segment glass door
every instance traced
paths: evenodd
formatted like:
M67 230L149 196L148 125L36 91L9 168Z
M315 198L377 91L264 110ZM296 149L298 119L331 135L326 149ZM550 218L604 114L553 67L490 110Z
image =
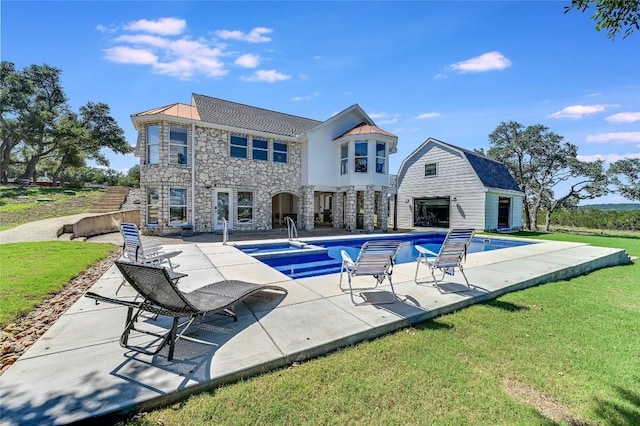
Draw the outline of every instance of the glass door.
M233 229L233 205L232 190L227 188L217 188L214 192L213 211L214 209L213 220L214 230L222 230L224 226L223 218L227 220L229 230Z

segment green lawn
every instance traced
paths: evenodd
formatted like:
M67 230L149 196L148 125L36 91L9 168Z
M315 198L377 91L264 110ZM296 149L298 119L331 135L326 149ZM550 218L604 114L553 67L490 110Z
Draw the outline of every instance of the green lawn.
M0 187L0 231L34 221L44 219L89 212L90 207L104 195L105 189L80 189L65 192L64 188L31 186L6 185Z
M546 425L564 424L623 425L640 424L640 265L636 263L601 270L566 281L551 283L510 294L375 340L357 345L317 359L194 396L180 404L136 417L129 424L205 425L213 424L255 425L341 424ZM625 248L631 255L640 256L638 239L579 236L561 234L529 236L538 238L586 242L596 245Z
M115 248L114 244L102 243L70 242L33 242L29 243L13 243L0 245L1 254L0 259L0 328L13 321L19 316L27 313L37 305L41 303L51 294L57 292L67 284L70 280L108 256Z

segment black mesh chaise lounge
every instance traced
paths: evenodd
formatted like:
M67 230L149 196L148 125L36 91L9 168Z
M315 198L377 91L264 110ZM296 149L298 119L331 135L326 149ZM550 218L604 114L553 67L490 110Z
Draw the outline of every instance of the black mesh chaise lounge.
M172 360L176 340L180 338L195 318L210 314L220 314L230 316L236 321L235 304L253 293L264 290L275 290L287 293L286 289L271 285L263 285L236 280L226 280L210 284L190 292L183 292L178 289L168 270L159 266L140 265L123 260L116 260L115 263L126 280L141 296L132 301L107 297L89 291L84 295L99 302L106 302L128 307L125 328L120 339L120 345L134 351L150 355L157 354L168 342L169 346L168 360ZM151 331L135 328L138 317L142 311L174 318L171 329L164 334L158 334ZM154 351L128 344L128 340L131 330L157 337L163 339ZM183 323L179 324L179 318L188 318ZM178 328L183 329L178 336Z
M361 276L365 275L374 277L376 281L375 288L379 285L387 278L391 288L391 296L390 300L378 303L394 303L396 298L395 292L391 278L395 259L402 246L402 241L388 240L374 240L365 242L361 248L357 259L354 261L345 250L341 250L342 261L339 286L342 291L342 276L346 271L348 279L349 290L352 302L356 304L353 295L353 288L351 282L353 276ZM358 295L364 299L363 292Z

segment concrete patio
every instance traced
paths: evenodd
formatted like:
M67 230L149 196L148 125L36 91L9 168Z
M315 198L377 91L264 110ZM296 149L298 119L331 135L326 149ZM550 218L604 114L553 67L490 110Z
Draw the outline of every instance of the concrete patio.
M188 338L178 340L173 361L167 362L167 347L155 356L142 355L119 347L119 339L125 323L126 308L81 298L0 378L0 424L5 425L36 424L65 424L115 416L172 403L193 393L321 355L507 293L543 283L574 277L600 268L630 262L624 250L561 242L539 242L535 244L506 249L469 254L464 269L474 289L458 293L445 293L427 284L414 282L415 262L396 265L393 272L394 286L400 300L390 305L352 304L348 294L338 288L338 274L293 280L233 247L219 243L175 244L170 248L184 251L177 259L180 271L190 274L179 282L180 289L188 291L221 279L237 279L280 286L288 291L286 295L276 292L259 292L238 305L238 321L215 315L197 319L187 332ZM111 297L122 280L114 265L90 290ZM462 276L457 273L445 280L442 290L459 290L464 282ZM368 300L374 301L389 289L387 285L372 291L365 290ZM161 318L156 321L142 319L151 328L169 327L169 320ZM373 281L370 277L355 277L354 286L369 287ZM120 297L134 297L132 289L127 285L120 293ZM134 336L137 343L144 344L153 338Z

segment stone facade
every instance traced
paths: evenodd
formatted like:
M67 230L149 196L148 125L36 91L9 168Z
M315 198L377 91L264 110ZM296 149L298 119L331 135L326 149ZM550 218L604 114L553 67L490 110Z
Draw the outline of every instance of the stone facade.
M138 145L141 149L141 224L147 234L158 234L178 232L183 224L169 223L169 188L185 188L187 192L187 223L193 224L195 232L212 232L214 219L214 195L217 188L228 188L233 195L234 213L237 213L238 193L245 191L253 193L253 209L252 220L247 222L239 222L234 214L233 230L266 230L272 228L272 197L279 193L289 193L297 197L301 197L301 159L300 144L296 142L286 141L288 149L286 163L256 160L252 159L251 145L252 135L246 134L249 141L246 158L231 157L229 143L231 133L219 129L195 126L195 177L192 183L193 157L192 152L193 128L188 125L188 165L175 165L169 163L169 121L148 123L148 125L160 125L160 164L144 164L146 159L146 127L139 132ZM157 187L160 193L158 225L147 226L146 204L147 190L151 187ZM269 158L272 158L273 139L269 139ZM313 190L310 198L313 202Z

